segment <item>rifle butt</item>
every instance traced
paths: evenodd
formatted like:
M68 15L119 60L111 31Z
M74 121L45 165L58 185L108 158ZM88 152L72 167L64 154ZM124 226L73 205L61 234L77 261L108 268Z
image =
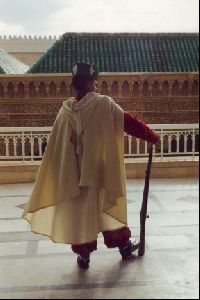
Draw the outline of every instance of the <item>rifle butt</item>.
M138 252L138 256L143 256L145 253L145 221L141 223L140 239Z

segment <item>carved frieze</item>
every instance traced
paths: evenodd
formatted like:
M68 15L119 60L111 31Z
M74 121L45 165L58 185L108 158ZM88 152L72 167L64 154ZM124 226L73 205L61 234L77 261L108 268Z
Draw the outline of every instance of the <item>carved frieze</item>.
M149 112L147 111L152 112L152 111L159 112L166 112L185 111L190 111L195 110L193 111L198 111L198 101L192 101L194 102L186 101L169 101L171 100L165 101L156 101L156 100L152 102L122 102L118 103L122 108L123 109L127 111L139 111L144 112L142 111Z
M9 123L9 119L8 115L7 115L0 113L0 128L1 126L4 127L10 126L8 125Z
M28 109L27 113L35 113L39 114L44 113L45 115L46 111L46 104L34 103L35 104L29 103L28 105Z
M198 102L196 101L192 102L188 101L169 101L169 100L166 102L161 101L149 102L144 102L141 106L143 111L160 111L169 112L174 111L172 112L179 111L184 111L188 110L189 111L194 110L198 110Z
M143 113L142 115L142 119L149 124L181 124L198 123L198 114L197 112L193 112L187 113L189 112L181 113L183 112L177 113L179 112L175 113L171 112L172 113L167 112L169 113L161 113L157 114L153 113Z
M57 114L62 105L62 103L58 103L54 104L46 104L46 112L49 113L56 113Z
M157 74L153 73L141 74L115 74L100 75L99 86L99 91L101 94L103 85L108 94L113 96L114 100L121 106L123 110L132 112L149 123L191 123L198 122L198 74L161 73ZM43 74L25 75L0 75L0 111L1 117L0 122L1 126L51 126L53 123L58 112L62 105L64 99L62 97L64 94L69 96L71 78L69 74L59 74L41 75ZM177 95L173 95L171 87L177 84ZM143 92L144 86L148 87L148 97ZM29 99L30 92L33 97Z
M140 102L118 102L119 105L123 110L128 111L141 111L142 109L142 103Z
M28 106L27 104L23 104L19 103L17 104L9 103L1 104L0 102L0 112L3 113L16 113L18 112L23 113L27 113L28 111Z
M26 126L31 127L48 126L52 126L55 120L56 116L57 115L22 115L18 114L20 115L10 115L9 122L10 125L8 126L17 127Z

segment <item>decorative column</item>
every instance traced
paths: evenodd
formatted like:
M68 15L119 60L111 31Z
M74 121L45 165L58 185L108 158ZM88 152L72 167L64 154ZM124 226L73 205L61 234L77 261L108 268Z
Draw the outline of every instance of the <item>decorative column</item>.
M14 97L15 99L18 98L18 90L17 83L14 83Z
M129 97L133 96L132 95L132 84L129 80L128 82L129 86Z
M35 83L34 83L36 87L36 99L40 98L39 97L39 82Z
M188 96L191 96L192 94L192 81L189 81L188 84Z
M60 90L59 85L60 84L56 83L56 97L59 98L60 98Z
M26 81L24 84L24 95L25 99L28 99L29 97L29 85Z
M8 97L8 89L7 84L4 83L4 98L7 99Z
M139 97L142 97L142 93L143 83L142 81L138 81L139 87L138 86L138 91Z
M46 89L46 98L50 98L49 88L50 82L50 81L45 81L47 82L44 82Z
M171 97L172 95L172 91L173 81L169 81L169 95L167 95Z
M107 82L108 90L108 96L111 96L111 92L112 82Z
M182 93L184 81L181 80L179 83L179 95L182 95Z
M134 81L130 83L130 90L129 88L130 94L131 99L133 97L133 93Z
M150 97L152 97L152 91L153 81L149 81L148 84L147 96L149 94Z
M162 93L162 82L160 81L157 82L159 83L158 90L158 97L161 97Z
M122 96L122 83L120 80L118 83L118 95L120 99Z

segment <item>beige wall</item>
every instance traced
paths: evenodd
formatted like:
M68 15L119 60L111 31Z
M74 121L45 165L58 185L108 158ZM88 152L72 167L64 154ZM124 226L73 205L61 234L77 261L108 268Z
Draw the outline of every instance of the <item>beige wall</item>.
M0 36L0 49L1 49L9 53L15 57L22 62L30 66L37 61L38 58L44 53L54 44L58 37L54 36L55 37L49 36L40 37L32 36L17 37L15 36Z
M152 165L151 178L181 178L198 177L198 160L186 160L185 159L173 161L172 160L158 161L154 160ZM39 168L40 162L35 162L31 164L27 162L0 162L0 184L5 183L15 183L30 182L34 182ZM126 173L127 179L144 179L145 176L146 162L142 161L137 162L130 159L125 161Z
M43 54L43 52L31 53L21 52L17 53L19 52L10 52L10 54L14 56L17 59L23 63L29 66L33 65Z

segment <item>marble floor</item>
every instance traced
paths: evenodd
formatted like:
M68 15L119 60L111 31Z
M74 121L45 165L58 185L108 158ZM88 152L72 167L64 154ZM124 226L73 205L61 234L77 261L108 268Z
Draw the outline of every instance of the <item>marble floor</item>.
M150 183L149 206L148 205L150 218L146 221L146 254L142 257L135 256L133 260L125 262L121 261L119 253L116 249L106 249L100 234L98 241L98 250L92 255L90 268L86 271L80 270L76 264L76 257L71 251L69 246L53 243L47 238L30 232L28 223L21 219L23 208L34 184L10 184L0 185L0 299L129 299L198 299L199 295L199 217L199 192L198 179L176 179L152 179ZM143 180L127 180L128 216L129 224L135 236L139 238L139 213L141 205L144 182Z

